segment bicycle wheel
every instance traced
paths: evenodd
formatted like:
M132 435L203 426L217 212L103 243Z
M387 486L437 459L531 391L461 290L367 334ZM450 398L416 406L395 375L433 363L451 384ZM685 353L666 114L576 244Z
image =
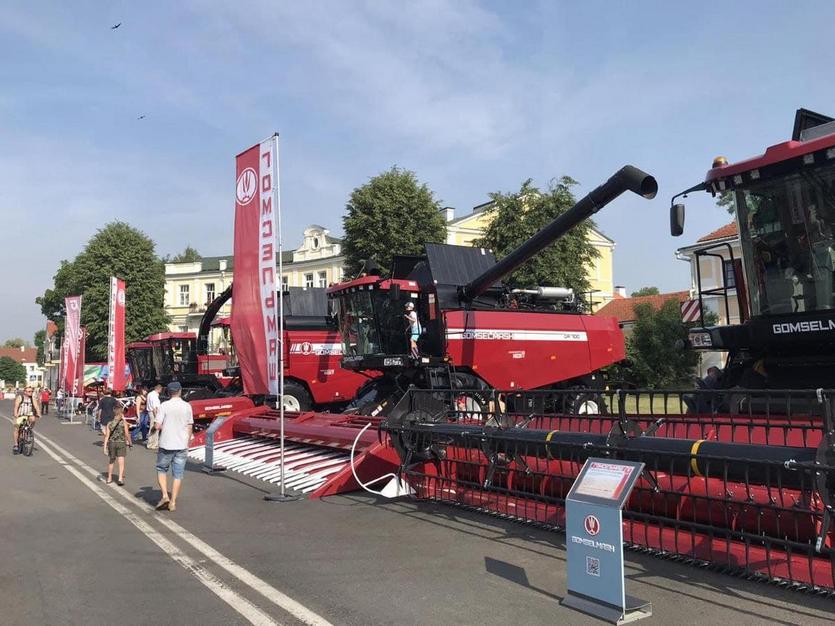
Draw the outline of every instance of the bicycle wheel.
M31 456L33 452L34 448L34 435L33 431L31 427L28 427L22 430L21 436L22 440L21 443L22 453L26 456Z

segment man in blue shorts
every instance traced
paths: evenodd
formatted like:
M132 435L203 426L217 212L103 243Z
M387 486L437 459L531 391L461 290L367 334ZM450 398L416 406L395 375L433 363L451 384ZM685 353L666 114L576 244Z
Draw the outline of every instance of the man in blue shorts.
M176 510L176 505L185 469L189 444L192 438L193 422L192 406L181 398L181 384L175 381L168 384L167 388L170 399L160 405L154 421L154 427L160 431L156 466L162 497L156 506L157 510L167 509L172 512ZM173 482L170 498L167 483L167 474L170 467L172 472Z

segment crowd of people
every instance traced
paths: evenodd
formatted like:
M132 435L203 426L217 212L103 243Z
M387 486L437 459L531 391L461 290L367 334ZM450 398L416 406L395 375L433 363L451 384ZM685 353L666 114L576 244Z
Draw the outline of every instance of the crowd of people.
M163 402L160 396L164 388L160 383L149 389L139 388L132 400L136 413L136 424L132 427L127 421L125 404L115 397L110 389L105 389L103 396L98 399L95 411L94 427L104 437L103 452L107 457L106 484L112 484L114 468L117 468L117 485L124 486L127 451L138 441L144 442L148 448L157 451L155 467L162 496L155 506L157 510L175 511L183 480L189 446L193 433L193 415L191 405L181 398L182 388L179 382L173 381L166 386L168 399ZM27 385L14 401L14 440L13 454L19 454L19 429L26 422L33 426L41 416L48 414L51 392L45 388L37 390ZM56 394L56 402L59 413L64 397L60 389ZM169 490L168 476L169 470L173 476Z

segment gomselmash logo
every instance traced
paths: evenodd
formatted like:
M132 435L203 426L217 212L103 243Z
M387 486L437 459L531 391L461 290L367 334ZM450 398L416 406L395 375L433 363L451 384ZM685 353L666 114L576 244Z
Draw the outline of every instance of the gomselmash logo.
M592 536L596 536L600 531L600 523L597 517L593 515L586 515L584 522L584 527L587 533Z
M835 320L815 320L786 323L779 323L773 324L773 334L779 334L809 333L811 332L826 332L835 330Z
M579 544L591 548L613 553L616 551L614 545L592 539L576 536L572 536L571 539L572 543Z
M248 204L256 195L258 188L258 177L254 169L250 167L243 170L237 180L236 189L236 197L239 204L244 205Z

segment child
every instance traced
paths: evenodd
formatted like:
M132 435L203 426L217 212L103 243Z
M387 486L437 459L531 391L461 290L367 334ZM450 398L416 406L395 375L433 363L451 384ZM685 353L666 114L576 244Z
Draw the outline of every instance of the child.
M112 474L114 462L118 459L119 472L118 485L123 487L124 481L125 459L127 448L132 445L129 429L124 416L124 409L118 401L114 410L114 417L105 426L103 450L109 459L106 484L112 484Z
M407 332L409 336L410 346L410 351L413 358L419 358L419 352L417 342L421 333L421 329L414 303L408 302L405 306L406 313L404 315L408 325Z

